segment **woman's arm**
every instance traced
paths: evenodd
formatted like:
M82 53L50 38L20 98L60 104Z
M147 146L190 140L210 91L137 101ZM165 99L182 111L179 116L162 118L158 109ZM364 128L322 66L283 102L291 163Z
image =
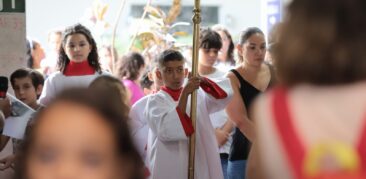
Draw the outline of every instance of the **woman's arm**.
M252 121L248 118L247 113L247 109L246 109L239 90L239 82L238 80L233 73L229 73L228 76L231 82L232 88L234 94L232 99L226 108L226 112L229 118L240 130L243 134L244 135L251 141L255 138L254 129L254 125Z

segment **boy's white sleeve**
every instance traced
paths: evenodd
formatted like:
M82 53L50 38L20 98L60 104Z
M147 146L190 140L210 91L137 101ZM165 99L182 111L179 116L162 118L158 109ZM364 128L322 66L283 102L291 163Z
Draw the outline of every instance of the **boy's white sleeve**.
M210 114L217 112L224 109L227 106L231 99L233 95L233 92L230 80L227 78L223 78L219 80L215 80L215 82L227 95L225 98L219 99L216 98L210 94L206 93L205 94L205 102L208 109L207 109Z
M188 140L187 136L190 132L187 133L186 127L183 123L181 117L178 113L175 103L171 103L166 99L159 95L152 95L148 100L144 114L145 115L150 128L161 141L169 141Z

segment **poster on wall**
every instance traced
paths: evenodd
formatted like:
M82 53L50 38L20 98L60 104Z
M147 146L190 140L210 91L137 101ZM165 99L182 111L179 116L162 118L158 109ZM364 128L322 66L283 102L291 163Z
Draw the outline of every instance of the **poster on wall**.
M26 67L26 27L25 4L25 0L0 0L0 75L9 77L12 72L21 67Z
M263 2L262 0L264 6L263 10L264 14L262 21L263 28L265 33L268 34L270 33L274 25L281 21L282 17L282 0L264 0Z

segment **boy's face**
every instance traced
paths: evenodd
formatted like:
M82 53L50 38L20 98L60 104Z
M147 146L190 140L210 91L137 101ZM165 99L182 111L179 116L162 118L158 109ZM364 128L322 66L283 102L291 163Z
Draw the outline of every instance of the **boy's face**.
M211 49L200 48L199 51L199 63L200 65L212 67L215 63L218 57L218 53L220 49L210 48Z
M24 77L22 78L15 78L14 81L13 87L15 94L16 98L20 100L26 104L32 107L35 103L36 104L37 99L37 95L40 95L42 90L42 86L40 84L37 88L33 86L32 79L29 77Z
M157 77L161 80L162 80L164 85L172 89L178 89L182 87L184 82L184 78L185 78L188 72L189 71L185 68L184 67L184 60L178 61L179 60L175 60L173 61L169 61L165 63L163 67L156 72Z

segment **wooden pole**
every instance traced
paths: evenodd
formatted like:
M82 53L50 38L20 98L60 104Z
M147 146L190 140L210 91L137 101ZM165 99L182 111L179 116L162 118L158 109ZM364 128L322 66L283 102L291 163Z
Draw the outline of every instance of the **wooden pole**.
M195 133L192 134L189 139L189 158L188 175L188 179L194 179L195 157L196 132L197 132L196 126L197 106L197 91L194 91L191 96L191 113L190 115ZM193 28L193 46L192 67L192 75L193 77L197 76L198 70L198 65L199 41L200 25L201 19L200 10L201 12L200 5L200 0L195 0L194 8L193 12L194 14L192 20L194 25Z
M116 31L119 23L120 17L123 11L125 4L125 2L128 0L122 0L119 8L115 22L113 27L112 40L111 47L112 63L112 73L116 72L115 71L115 64L117 59L116 58L118 57L115 57L115 41Z

